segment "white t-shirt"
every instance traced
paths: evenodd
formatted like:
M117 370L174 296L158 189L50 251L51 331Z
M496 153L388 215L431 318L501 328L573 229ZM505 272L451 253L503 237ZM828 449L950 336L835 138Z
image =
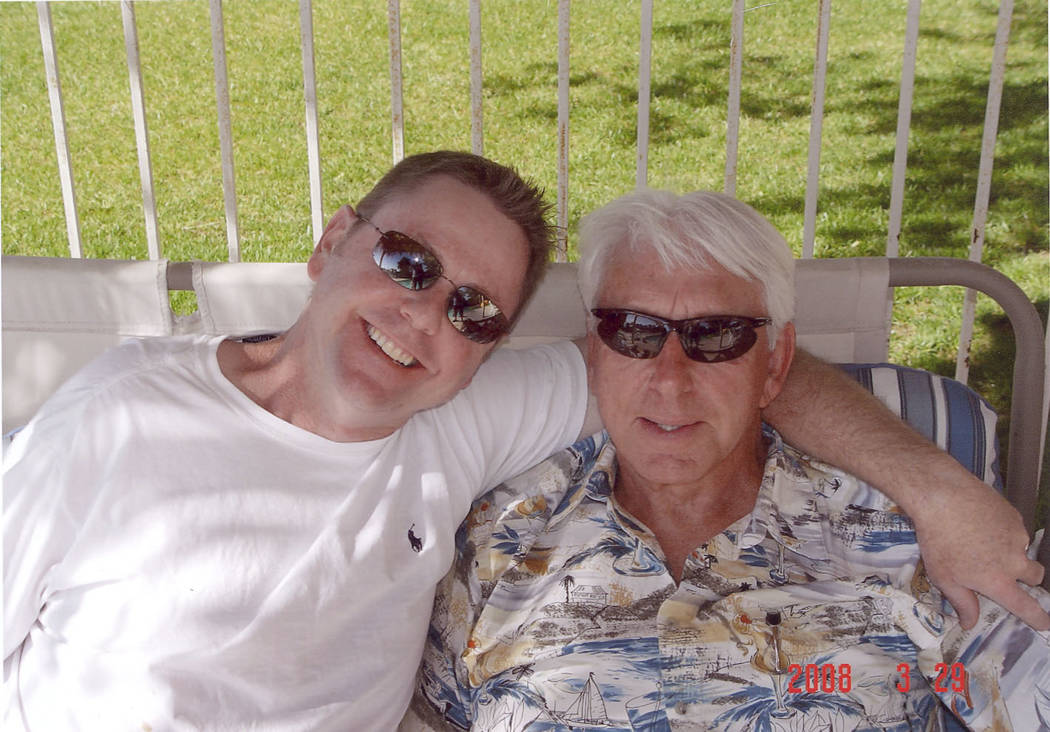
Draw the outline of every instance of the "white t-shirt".
M336 443L297 428L258 407L221 375L215 354L220 338L188 337L128 343L102 357L65 385L15 439L4 461L4 729L57 730L382 730L395 728L410 698L436 584L452 562L455 531L476 496L574 440L586 410L586 376L582 360L572 343L493 354L466 391L441 407L421 412L388 438L362 443Z

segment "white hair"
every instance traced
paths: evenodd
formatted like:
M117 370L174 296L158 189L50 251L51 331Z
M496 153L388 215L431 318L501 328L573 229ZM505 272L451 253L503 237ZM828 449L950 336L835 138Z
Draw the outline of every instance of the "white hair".
M769 327L769 342L772 349L781 328L794 316L794 257L784 238L769 222L750 206L726 194L702 191L679 195L666 191L641 189L616 199L581 220L578 283L587 310L595 306L607 263L615 252L625 249L635 255L656 255L669 272L684 268L707 272L713 261L734 275L761 284L767 315L774 321Z

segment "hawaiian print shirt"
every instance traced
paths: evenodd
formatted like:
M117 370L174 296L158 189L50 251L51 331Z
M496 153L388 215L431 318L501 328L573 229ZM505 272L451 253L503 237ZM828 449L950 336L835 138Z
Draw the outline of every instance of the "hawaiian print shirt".
M458 533L458 560L439 588L415 700L403 727L509 730L597 729L604 730L933 730L958 728L948 709L973 729L1050 730L1050 634L1037 632L983 599L981 620L973 631L964 631L923 574L912 523L882 493L842 472L796 452L768 429L769 454L754 511L690 554L679 583L669 573L655 536L617 504L613 488L616 473L615 450L604 433L585 439L479 499ZM1035 590L1043 607L1050 607L1050 594Z

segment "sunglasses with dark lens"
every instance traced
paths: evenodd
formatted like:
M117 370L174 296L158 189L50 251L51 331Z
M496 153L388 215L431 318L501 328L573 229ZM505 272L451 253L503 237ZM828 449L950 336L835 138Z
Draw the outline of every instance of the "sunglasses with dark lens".
M396 283L409 290L422 290L428 288L440 279L446 279L454 288L447 302L447 316L453 327L471 341L484 344L494 341L509 330L509 322L490 297L475 288L465 285L457 286L444 276L441 263L431 250L416 240L398 231L383 231L362 216L357 217L375 228L380 237L372 252L376 265Z
M673 320L625 309L593 309L592 313L598 320L597 332L602 341L613 350L627 357L643 359L653 358L659 354L669 334L675 331L686 355L693 360L706 363L716 363L736 359L749 351L757 340L756 328L772 323L772 318L722 315Z

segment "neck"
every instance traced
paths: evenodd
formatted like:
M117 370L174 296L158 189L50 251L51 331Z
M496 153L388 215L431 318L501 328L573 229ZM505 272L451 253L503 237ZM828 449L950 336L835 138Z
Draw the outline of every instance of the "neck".
M403 425L377 424L362 418L356 419L346 414L334 414L333 407L338 406L332 396L312 392L306 370L295 355L303 351L293 346L295 336L293 329L272 339L257 343L246 343L228 340L221 342L218 351L219 367L225 377L239 390L259 406L275 416L300 428L335 442L363 442L387 437Z
M753 510L761 483L764 463L753 452L748 460L724 462L697 481L679 484L657 484L646 481L632 471L629 466L619 465L615 488L616 497L621 506L647 526L654 535L664 554L673 577L680 579L687 558L691 552Z

